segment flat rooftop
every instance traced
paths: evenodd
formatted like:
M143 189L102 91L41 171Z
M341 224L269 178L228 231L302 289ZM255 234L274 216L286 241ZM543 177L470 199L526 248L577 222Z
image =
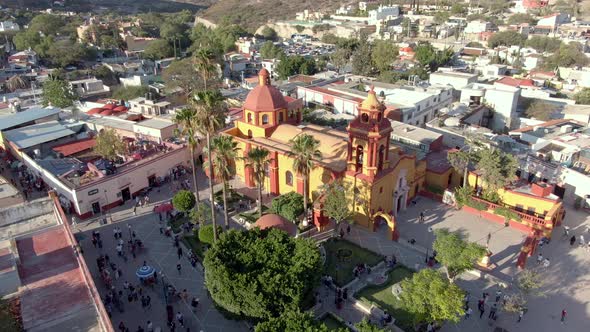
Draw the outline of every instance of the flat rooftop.
M32 331L100 331L97 311L91 299L89 290L68 239L63 225L59 225L16 240L16 245L20 259L19 274L24 290L21 296L21 312L24 330Z
M390 120L393 131L392 134L396 136L405 138L407 139L425 144L429 144L442 136L441 134L432 131L408 124L393 120Z
M0 131L21 125L26 123L44 118L50 116L59 114L60 109L54 108L32 108L25 111L7 115L0 115Z
M150 128L155 129L162 129L167 128L171 126L175 126L175 124L171 122L159 119L154 118L136 123L134 126L138 126Z
M136 124L132 121L124 120L112 117L89 117L83 121L90 125L90 129L95 130L91 125L102 126L110 128L133 132L133 125Z
M3 135L5 139L15 144L19 149L24 149L38 145L61 138L75 134L75 132L67 128L55 120L49 122L41 123L6 131Z

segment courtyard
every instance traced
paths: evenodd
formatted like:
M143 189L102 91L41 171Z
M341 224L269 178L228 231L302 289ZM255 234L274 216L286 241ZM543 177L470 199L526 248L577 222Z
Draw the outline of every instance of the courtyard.
M359 265L366 264L371 267L376 265L384 258L373 252L346 240L331 240L324 243L323 246L326 251L326 255L325 270L328 275L332 276L333 280L339 287L343 287L355 278L354 271L355 267Z

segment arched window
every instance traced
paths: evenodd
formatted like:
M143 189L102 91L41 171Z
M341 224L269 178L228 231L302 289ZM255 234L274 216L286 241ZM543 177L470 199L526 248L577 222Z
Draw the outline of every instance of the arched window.
M252 138L252 131L250 130L248 130L248 138Z
M283 122L283 113L281 112L279 112L278 117L278 122L281 123Z
M378 165L377 167L378 171L381 171L383 167L384 158L385 154L385 148L382 144L379 149L378 156Z
M266 114L262 116L262 124L264 125L268 124L269 120L268 114L267 116Z
M286 184L290 186L294 185L293 184L293 176L291 172L289 171L287 171L285 175L286 179Z
M247 113L247 121L248 123L252 123L252 113Z
M367 123L369 122L369 118L368 114L364 113L363 112L361 116L361 120L363 123Z
M362 168L363 162L363 147L360 145L358 145L356 151L356 171L358 171Z

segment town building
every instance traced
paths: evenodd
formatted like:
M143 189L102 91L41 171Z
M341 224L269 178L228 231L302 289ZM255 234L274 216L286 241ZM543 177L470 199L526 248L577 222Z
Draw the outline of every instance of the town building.
M431 73L429 79L429 83L433 84L444 85L451 85L455 90L459 90L471 83L477 83L478 75L470 73L461 72L448 70L439 70L439 71Z
M0 23L0 32L9 32L18 31L20 30L20 26L16 23L11 21L3 21L1 22Z
M37 65L38 60L36 52L31 50L23 50L25 51L18 52L8 57L8 62L11 66L24 68L29 67L33 67Z
M464 30L465 35L466 34L478 34L483 32L490 31L493 29L493 24L487 21L479 20L474 20L472 21L467 23L467 25Z
M134 99L128 101L130 111L137 112L149 116L156 116L164 114L167 114L171 107L171 103L167 101L159 101L154 99L152 94L148 94L148 96L144 97L138 97Z
M107 85L106 87L101 80L94 78L85 79L68 82L69 83L73 91L77 93L77 94L80 99L84 99L103 96L110 94L110 89Z
M319 141L322 158L314 161L315 165L309 177L308 190L309 198L319 194L322 185L339 179L352 186L357 196L352 203L353 217L356 223L374 230L380 224L388 224L392 238L397 238L394 217L417 193L424 183L425 162L417 163L415 156L406 154L399 148L392 145L390 139L392 130L390 122L385 117L385 106L379 101L376 90L371 89L366 98L359 103L356 117L350 124L346 132L339 131L314 125L301 125L301 109L289 109L289 104L277 88L270 85L270 74L264 69L259 72L259 86L250 92L243 107L243 118L235 121L235 127L226 130L224 134L233 136L245 157L252 148L260 147L269 150L271 163L263 183L265 190L274 195L284 194L293 191L303 193L304 187L303 179L293 168L293 159L289 154L292 139L301 134L311 135ZM235 164L238 177L250 187L256 187L251 170L243 159L236 159ZM327 219L323 214L320 207L322 198L315 201L314 220L318 226L326 223Z
M512 129L517 127L518 123L517 109L518 99L520 95L520 88L510 86L481 84L479 83L471 83L461 90L461 95L460 99L461 103L471 106L488 105L494 110L494 114L489 125L491 129L497 132L503 132L507 129Z

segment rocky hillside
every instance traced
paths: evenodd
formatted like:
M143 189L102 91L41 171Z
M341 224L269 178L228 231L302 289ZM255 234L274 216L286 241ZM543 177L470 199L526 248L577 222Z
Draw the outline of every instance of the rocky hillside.
M335 9L344 4L346 1L338 0L219 0L202 13L203 17L213 22L218 23L224 19L228 19L232 23L238 24L253 32L257 30L260 26L265 24L272 20L295 19L295 14L306 9L312 10L331 9Z

